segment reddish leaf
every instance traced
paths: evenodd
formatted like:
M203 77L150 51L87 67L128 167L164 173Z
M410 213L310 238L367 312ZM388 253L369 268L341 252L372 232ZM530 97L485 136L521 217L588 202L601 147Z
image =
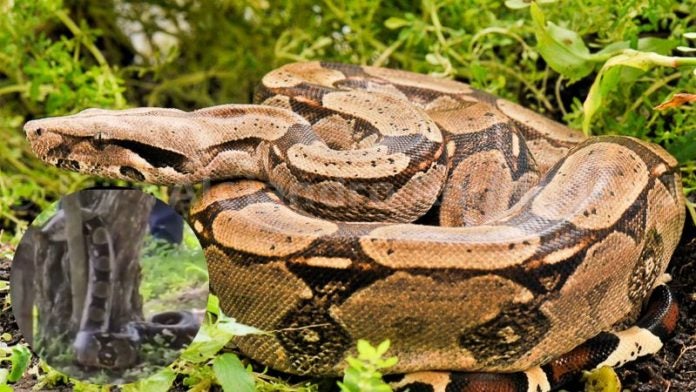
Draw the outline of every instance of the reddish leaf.
M670 108L678 107L691 102L696 102L696 94L681 93L677 93L668 100L659 105L654 108L657 110L664 110Z

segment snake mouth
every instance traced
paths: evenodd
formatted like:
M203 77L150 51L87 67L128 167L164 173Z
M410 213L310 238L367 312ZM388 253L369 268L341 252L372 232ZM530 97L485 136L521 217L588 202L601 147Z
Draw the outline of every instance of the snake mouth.
M44 162L65 169L110 178L134 181L147 181L164 182L164 178L174 178L166 183L175 183L196 169L186 154L174 149L160 148L128 136L116 137L125 129L132 134L144 134L152 130L145 125L128 120L131 113L138 110L112 111L96 109L84 111L70 116L31 120L24 125L25 134L33 152ZM162 109L166 113L170 114L170 110Z
M66 118L51 118L28 121L23 128L32 150L38 158L47 163L63 169L117 179L122 179L126 178L135 181L143 181L147 178L142 168L149 168L148 163L134 153L126 146L120 145L118 140L109 139L109 131L94 130L86 124L75 122L71 125L64 123Z
M67 159L77 141L69 140L63 135L58 132L56 132L44 125L46 121L40 120L33 120L26 123L24 127L25 134L33 152L43 161L52 165L56 165L63 160Z

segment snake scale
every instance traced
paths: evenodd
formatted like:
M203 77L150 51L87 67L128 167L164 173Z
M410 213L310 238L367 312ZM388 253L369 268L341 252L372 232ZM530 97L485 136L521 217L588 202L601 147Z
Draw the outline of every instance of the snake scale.
M390 353L399 357L391 382L396 391L546 391L558 387L581 370L605 365L616 366L658 350L676 325L678 309L661 278L679 239L686 214L676 160L660 147L631 137L609 136L585 138L582 134L511 102L474 89L465 84L402 71L366 66L308 62L282 66L264 76L255 97L256 105L222 105L189 112L158 108L137 108L118 111L89 109L74 115L29 121L24 128L33 150L45 162L65 169L162 185L216 181L192 206L189 220L205 248L214 289L225 312L239 321L274 333L235 338L240 349L250 357L277 370L306 375L340 375L357 339L393 341Z

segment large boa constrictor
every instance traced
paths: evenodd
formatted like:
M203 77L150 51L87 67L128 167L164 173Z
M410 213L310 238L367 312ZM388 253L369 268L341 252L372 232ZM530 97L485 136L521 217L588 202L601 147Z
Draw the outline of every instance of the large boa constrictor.
M286 65L264 76L256 97L257 105L224 105L188 112L172 109L140 108L117 111L90 109L71 116L30 121L24 128L34 151L43 161L69 170L167 185L229 179L208 189L191 209L190 221L205 247L213 287L225 312L239 321L274 333L235 339L241 350L255 360L279 370L299 374L324 375L340 373L358 338L377 342L389 338L400 362L390 371L409 374L392 380L399 391L544 391L557 387L584 368L619 364L656 351L675 326L678 313L669 291L659 282L679 238L684 220L684 202L676 160L659 146L626 136L588 137L512 103L457 82L381 68L312 62ZM646 301L648 306L634 326L628 328Z

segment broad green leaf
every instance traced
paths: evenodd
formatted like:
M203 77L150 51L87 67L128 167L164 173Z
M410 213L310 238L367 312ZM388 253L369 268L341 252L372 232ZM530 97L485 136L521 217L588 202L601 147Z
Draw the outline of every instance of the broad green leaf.
M602 96L602 91L607 91L607 88L602 88L602 83L603 75L601 70L591 87L587 97L583 104L583 131L586 136L591 135L590 123L593 116L600 108L603 101Z
M26 347L22 345L12 347L12 354L10 359L12 365L11 370L7 378L9 382L15 382L19 380L22 376L27 368L30 362L31 357L31 353Z
M359 355L359 357L364 358L373 358L378 356L376 350L368 341L361 339L357 341L357 348Z
M621 71L623 67L616 66L607 69L601 76L601 80L599 84L601 97L603 99L609 95L615 88L618 84L621 79Z
M242 324L237 322L233 319L226 316L221 315L221 317L218 321L217 326L218 329L234 336L244 336L254 334L261 334L265 333L265 332L255 327Z
M216 324L203 324L195 338L182 354L180 358L193 363L198 363L206 361L213 357L218 352L232 339L233 335L216 327Z
M641 51L658 53L664 55L670 54L672 50L677 47L679 42L677 40L673 40L654 37L648 37L644 38L640 38L638 41L637 50Z
M665 55L669 54L674 49L678 46L679 42L674 40L652 37L647 37L638 39L636 49L645 52L653 52ZM617 54L625 49L631 49L630 41L620 41L607 45L601 50L597 52L593 56L600 57L604 55L612 55Z
M216 358L213 363L213 369L218 382L222 387L225 392L255 392L253 376L245 368L237 356L230 353L226 353Z
M580 36L575 32L556 25L551 22L547 23L541 10L536 3L532 3L530 10L534 24L537 41L537 49L550 67L556 71L569 78L574 80L579 79L591 73L594 68L594 62L588 49Z
M621 67L630 67L642 71L646 71L656 66L671 67L676 67L682 65L689 65L696 62L696 61L688 58L664 56L653 52L642 52L629 49L625 49L621 53L607 60L599 72L593 84L583 105L583 131L588 137L591 133L590 124L593 116L601 106L605 97L617 86L621 72ZM635 78L635 72L629 72L625 78Z

